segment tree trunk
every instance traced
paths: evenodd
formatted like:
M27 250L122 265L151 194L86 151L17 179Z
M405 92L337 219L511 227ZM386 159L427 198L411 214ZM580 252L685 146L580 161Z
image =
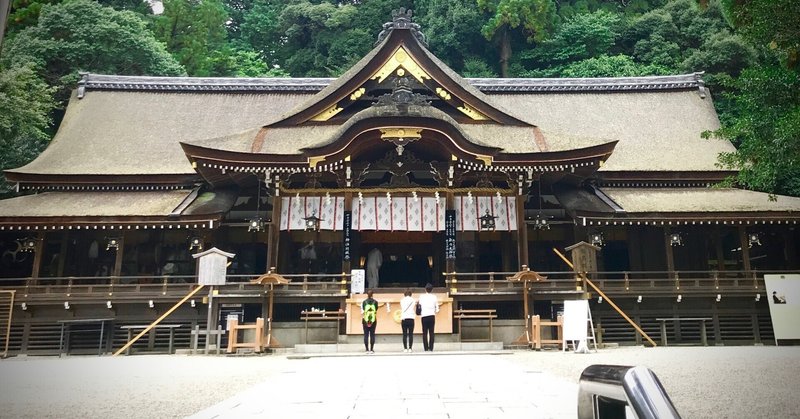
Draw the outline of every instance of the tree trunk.
M509 77L509 62L512 54L508 26L504 25L501 35L501 46L500 57L501 73L501 77L505 78Z

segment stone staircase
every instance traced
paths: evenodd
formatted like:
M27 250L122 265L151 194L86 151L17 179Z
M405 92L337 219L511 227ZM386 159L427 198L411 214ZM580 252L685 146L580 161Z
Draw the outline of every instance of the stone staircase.
M365 352L362 335L339 335L339 343L301 344L295 345L292 352L296 354L360 354ZM458 342L458 335L442 334L435 337L435 352L464 352L487 351L503 351L503 342ZM403 353L402 339L401 335L378 335L376 339L374 350L376 354L382 354ZM423 353L422 336L414 334L413 344L414 353Z

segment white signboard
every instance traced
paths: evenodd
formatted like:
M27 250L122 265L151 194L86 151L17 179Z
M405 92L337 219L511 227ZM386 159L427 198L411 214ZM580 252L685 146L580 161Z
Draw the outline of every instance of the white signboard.
M786 339L800 339L800 322L796 319L800 319L800 275L796 274L790 275L779 275L764 275L768 302L776 341Z
M365 289L365 269L352 269L351 272L351 294L360 294L364 293Z
M570 340L585 341L587 338L587 331L589 316L589 307L588 300L564 300L563 328L563 337L565 341Z

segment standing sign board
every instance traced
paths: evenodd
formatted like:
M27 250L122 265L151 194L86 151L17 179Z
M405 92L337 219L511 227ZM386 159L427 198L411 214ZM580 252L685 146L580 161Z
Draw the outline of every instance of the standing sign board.
M767 293L766 297L768 301L771 319L777 346L779 340L800 339L800 322L796 319L800 319L800 275L796 274L772 274L764 276Z
M589 309L588 300L564 300L563 334L564 340L583 341L587 340L587 328L589 316Z
M351 294L360 294L364 293L365 289L365 269L352 269L351 272Z

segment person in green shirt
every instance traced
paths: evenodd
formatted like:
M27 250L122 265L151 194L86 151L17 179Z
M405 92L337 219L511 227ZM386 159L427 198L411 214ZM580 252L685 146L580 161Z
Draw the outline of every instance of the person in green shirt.
M364 333L364 341L366 352L369 354L374 353L375 335L377 324L377 310L380 305L373 297L373 291L371 288L367 293L367 298L361 303L362 325ZM387 311L391 311L388 302L386 305Z

